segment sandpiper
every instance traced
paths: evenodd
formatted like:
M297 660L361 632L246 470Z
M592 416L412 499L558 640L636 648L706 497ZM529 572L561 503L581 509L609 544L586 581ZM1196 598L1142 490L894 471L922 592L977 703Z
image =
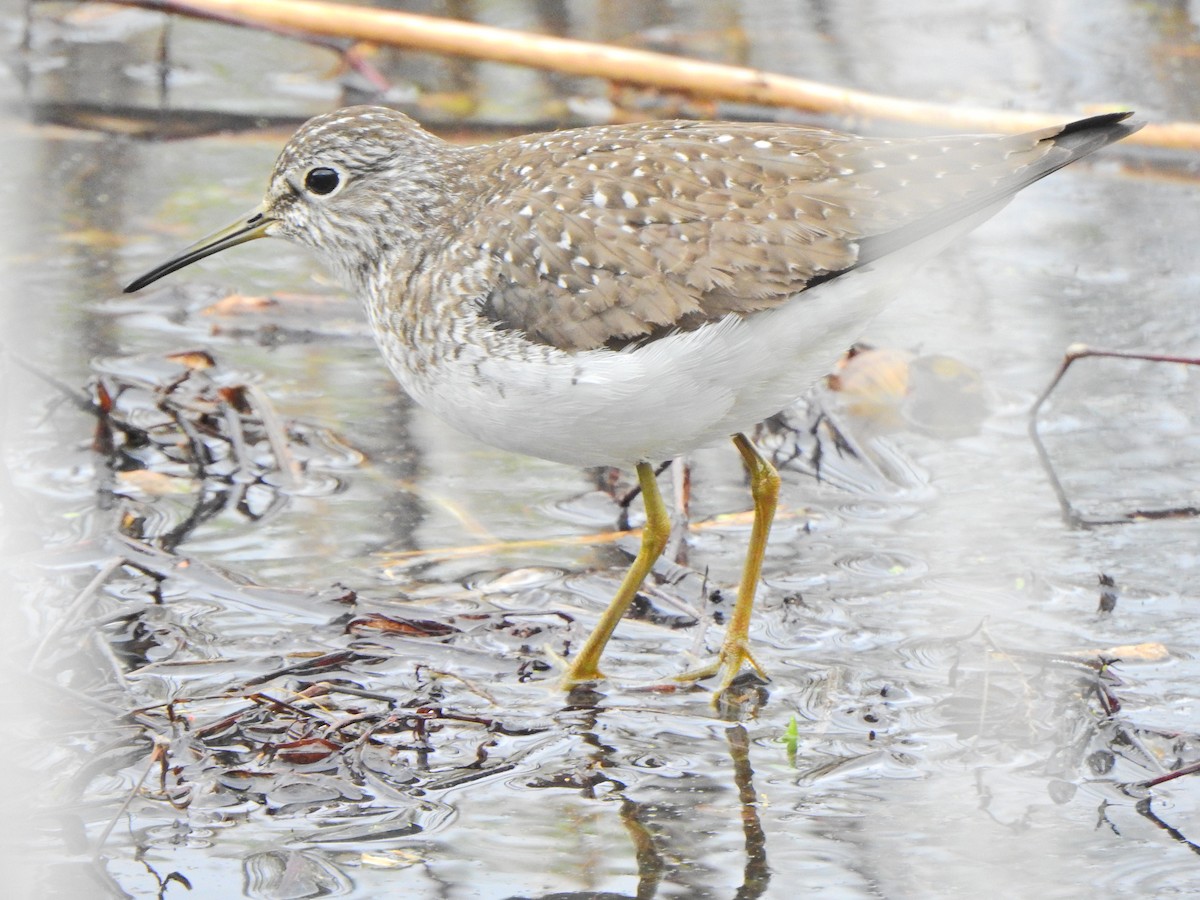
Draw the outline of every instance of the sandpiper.
M228 227L205 238L128 285L131 292L210 254L261 237L282 237L313 247L366 306L374 336L393 374L414 399L458 429L496 447L575 465L634 465L647 512L639 552L615 596L564 676L567 687L600 679L600 654L667 541L669 522L651 464L731 437L749 472L755 517L737 600L717 659L691 676L720 675L718 693L747 665L764 674L749 650L750 615L779 490L779 475L743 433L794 400L829 369L918 265L1001 209L1015 193L1051 172L1138 130L1126 112L1107 114L1020 135L881 139L793 125L671 121L582 128L465 147L447 144L398 111L377 107L351 107L312 119L300 128L278 157L263 204Z

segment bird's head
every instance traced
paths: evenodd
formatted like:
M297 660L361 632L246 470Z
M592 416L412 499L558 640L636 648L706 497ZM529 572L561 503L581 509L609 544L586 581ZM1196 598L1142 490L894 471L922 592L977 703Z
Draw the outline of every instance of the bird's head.
M263 237L283 237L317 250L337 272L356 286L366 269L428 235L445 217L448 190L456 165L454 148L432 135L404 114L383 107L350 107L311 119L296 132L278 157L263 202L252 211L173 256L126 286L126 292L136 291L170 273L230 247Z

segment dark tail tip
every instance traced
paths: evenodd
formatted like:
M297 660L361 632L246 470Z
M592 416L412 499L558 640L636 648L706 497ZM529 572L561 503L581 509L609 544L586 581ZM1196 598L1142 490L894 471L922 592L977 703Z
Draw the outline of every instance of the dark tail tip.
M1081 155L1084 155L1109 144L1123 139L1144 127L1145 122L1126 122L1135 114L1131 111L1121 111L1093 116L1068 123L1052 135L1044 139Z
M1073 132L1098 128L1104 128L1125 121L1134 115L1133 111L1121 111L1110 113L1101 114L1072 122L1065 125L1059 132L1059 137ZM1142 123L1136 123L1131 126L1135 129L1142 127Z
M1066 151L1067 157L1055 162L1041 174L1047 175L1064 165L1130 136L1146 123L1127 121L1133 112L1095 114L1069 123L1054 132L1046 133L1043 142L1053 145L1056 150Z

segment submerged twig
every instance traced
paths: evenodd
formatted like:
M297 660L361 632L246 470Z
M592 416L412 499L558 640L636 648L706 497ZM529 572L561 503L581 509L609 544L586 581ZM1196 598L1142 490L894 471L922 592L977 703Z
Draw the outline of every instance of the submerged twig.
M93 852L93 858L98 858L117 823L140 791L156 765L160 765L165 761L168 745L165 739L159 736L153 736L154 746L148 765L137 782L128 792L122 802L97 839Z
M1200 772L1200 762L1196 762L1181 768L1155 777L1141 783L1143 787L1149 788L1154 787L1173 780Z
M274 409L273 405L263 391L253 384L246 384L244 388L245 393L256 411L263 426L266 437L275 457L276 463L283 477L283 486L288 489L294 488L301 483L300 467L291 451L285 429Z
M496 541L480 544L379 553L385 564L413 564L437 560L452 559L549 547L603 545L641 536L641 529L626 529L605 532L544 538L506 541ZM688 523L689 530L701 530L751 524L754 515L753 510L735 513L722 514L707 520ZM781 509L775 516L775 521L784 521L807 515L806 511L793 511Z
M1088 527L1119 524L1148 519L1188 518L1200 516L1200 508L1193 506L1171 507L1159 509L1138 509L1113 519L1088 518L1077 512L1070 501L1040 435L1038 415L1073 363L1078 360L1093 357L1200 366L1200 358L1143 352L1095 349L1082 344L1074 344L1068 347L1061 364L1050 382L1038 397L1030 409L1028 431L1042 466L1050 481L1064 518L1071 526Z
M70 625L74 623L86 606L93 602L98 591L108 580L126 561L122 556L115 556L106 561L88 583L76 596L69 606L56 620L40 641L30 660L30 667L35 668L42 658L49 644L65 631Z

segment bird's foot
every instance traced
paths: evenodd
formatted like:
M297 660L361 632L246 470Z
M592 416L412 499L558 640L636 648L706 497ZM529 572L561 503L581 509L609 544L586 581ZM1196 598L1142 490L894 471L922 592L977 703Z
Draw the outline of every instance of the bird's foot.
M595 661L577 657L573 660L568 659L547 646L544 650L551 660L554 666L563 673L558 686L565 691L570 691L581 685L603 681L606 677L599 669Z
M770 680L765 671L754 658L749 648L749 639L741 635L728 635L716 659L707 665L686 671L676 676L679 681L697 681L720 674L720 679L714 694L714 698L721 696L728 688L744 667L748 666L764 681Z

